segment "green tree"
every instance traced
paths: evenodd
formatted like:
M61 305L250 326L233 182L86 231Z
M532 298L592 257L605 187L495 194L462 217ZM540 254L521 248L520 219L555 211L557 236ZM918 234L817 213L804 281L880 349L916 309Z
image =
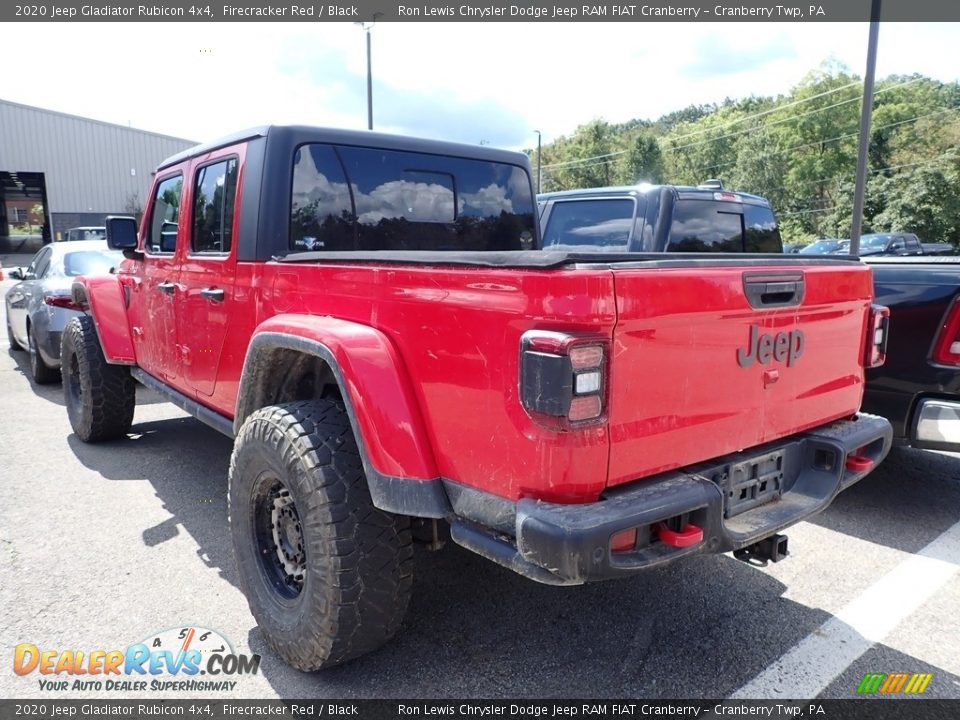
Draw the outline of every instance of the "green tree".
M916 233L924 242L948 242L960 247L960 153L885 179L882 189L884 196L884 209L877 214L872 223L873 229L879 231L902 231Z

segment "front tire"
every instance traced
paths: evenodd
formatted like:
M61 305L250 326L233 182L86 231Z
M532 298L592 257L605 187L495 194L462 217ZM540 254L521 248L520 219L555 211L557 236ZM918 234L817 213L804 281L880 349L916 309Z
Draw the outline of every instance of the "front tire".
M409 518L385 512L373 507L357 445L343 405L325 399L266 407L248 416L238 434L231 460L228 496L232 539L242 587L251 610L271 648L293 667L307 672L329 667L372 651L393 638L406 612L412 587L412 547Z
M29 360L31 375L35 383L40 385L53 383L60 379L60 373L59 369L48 366L41 355L37 342L35 330L33 325L29 324L27 328Z
M136 399L136 385L127 367L106 363L92 319L84 315L69 319L62 337L61 362L65 403L72 428L81 441L92 443L122 437L128 432L132 424Z

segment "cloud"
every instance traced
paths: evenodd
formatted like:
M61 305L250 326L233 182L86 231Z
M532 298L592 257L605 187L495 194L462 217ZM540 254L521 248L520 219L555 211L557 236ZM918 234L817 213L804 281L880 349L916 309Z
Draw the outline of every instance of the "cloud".
M867 23L469 23L378 23L373 30L374 117L376 129L512 148L532 147L540 129L545 143L596 117L619 123L635 118L650 119L687 106L749 96L783 94L830 55L860 73L864 65ZM84 49L65 64L56 53L36 53L36 47L73 47L77 27L67 23L24 23L3 38L7 55L33 58L29 73L6 73L3 98L196 140L207 140L254 124L297 123L359 129L366 127L366 56L363 30L350 23L233 23L83 23ZM877 75L921 73L947 82L959 78L960 64L945 62L960 36L960 23L884 23L881 29ZM164 37L164 52L157 53L156 37Z
M790 38L786 36L772 37L761 43L738 44L722 36L711 35L695 46L693 59L682 66L681 73L684 77L698 80L726 75L746 73L763 68L779 60L791 60L798 57L798 52Z

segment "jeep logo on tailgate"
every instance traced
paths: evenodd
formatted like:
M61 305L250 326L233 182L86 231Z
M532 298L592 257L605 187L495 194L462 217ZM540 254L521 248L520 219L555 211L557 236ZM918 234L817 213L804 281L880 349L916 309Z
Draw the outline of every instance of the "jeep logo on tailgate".
M780 332L775 335L769 334L761 334L759 326L754 324L750 328L749 340L746 348L738 348L737 353L737 360L739 365L745 368L751 366L755 360L762 364L767 364L774 360L781 362L786 361L788 367L792 366L803 354L805 341L803 331L798 329L788 332Z

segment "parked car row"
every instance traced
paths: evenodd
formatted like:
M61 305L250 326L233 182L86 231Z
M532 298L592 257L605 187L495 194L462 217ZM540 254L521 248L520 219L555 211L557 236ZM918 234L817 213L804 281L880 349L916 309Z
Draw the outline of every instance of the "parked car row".
M880 256L888 256L955 255L957 250L949 243L922 243L916 235L911 233L872 233L861 236L859 252L859 257ZM806 246L791 245L789 251L785 246L785 251L809 254L850 254L850 240L826 238L818 240Z

